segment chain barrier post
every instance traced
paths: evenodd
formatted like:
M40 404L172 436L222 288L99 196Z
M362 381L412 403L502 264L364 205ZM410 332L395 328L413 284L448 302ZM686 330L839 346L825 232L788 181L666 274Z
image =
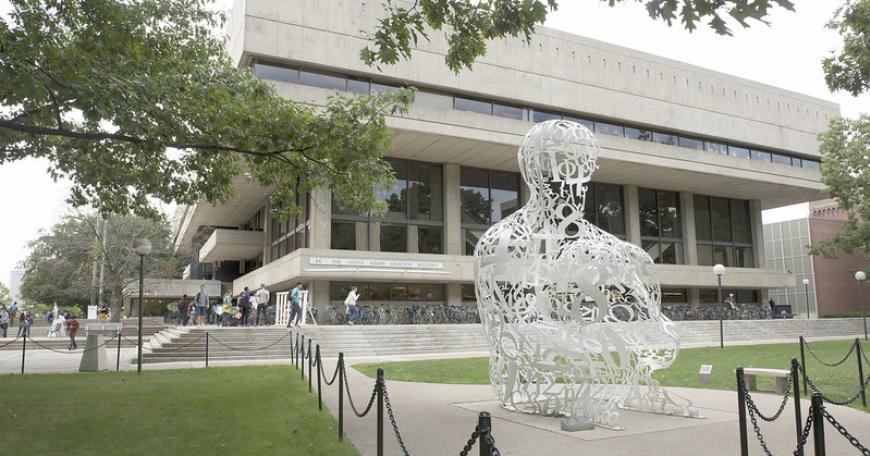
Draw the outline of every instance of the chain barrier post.
M746 407L744 387L744 376L743 367L736 369L737 392L738 396L738 408L740 455L743 456L748 456L748 440L746 416L747 411Z
M317 343L316 350L317 377L317 385L318 405L318 409L322 411L322 403L321 380L321 372L322 368L321 363L321 358L320 347Z
M479 416L478 427L480 431L479 434L479 452L480 456L491 456L492 452L492 448L487 437L491 434L491 416L488 412L480 412Z
M811 410L813 421L814 446L815 456L825 456L824 420L822 409L823 407L823 399L821 393L813 392L811 400Z
M298 354L299 336L300 336L298 332L296 334L296 338L294 347L293 352L294 365L298 370Z
M117 333L117 339L118 337L117 345L116 366L116 372L120 370L120 360L121 344L122 334L120 328Z
M801 358L800 363L803 368L804 373L803 378L803 391L809 391L807 380L806 371L807 371L807 367L805 359L805 351L804 347L805 341L803 336L800 336L799 341L800 339L800 356Z
M338 368L338 423L339 441L343 441L343 418L344 414L343 405L344 392L343 375L343 352L339 353L337 370Z
M293 351L294 347L293 342L293 338L292 329L289 333L290 352L291 356L291 366L293 362L292 360L293 356Z
M210 332L206 331L205 340L205 367L208 368L209 366L209 333Z
M313 363L311 347L311 340L309 337L308 344L307 354L308 360L308 388L310 394L312 391L312 369Z
M299 357L301 368L300 378L303 380L305 379L305 350L304 352L305 344L305 336L303 333L302 338L301 350L300 348L299 353Z
M794 398L795 420L797 441L800 442L802 431L802 416L800 402L800 397L801 391L799 381L799 370L797 358L791 358L791 372ZM796 456L803 456L803 447L799 446L796 452Z
M27 335L26 331L30 328L25 328L25 332L22 344L22 348L21 369L21 374L25 374L25 369L26 347Z
M864 383L864 374L862 358L862 351L859 338L855 338L854 342L855 346L856 356L858 364L859 382L859 386L861 393L862 405L867 408L867 404L865 388L863 387Z
M383 425L384 413L384 400L383 393L384 373L382 368L378 368L377 373L376 385L377 399L377 456L383 456L384 452L384 429Z

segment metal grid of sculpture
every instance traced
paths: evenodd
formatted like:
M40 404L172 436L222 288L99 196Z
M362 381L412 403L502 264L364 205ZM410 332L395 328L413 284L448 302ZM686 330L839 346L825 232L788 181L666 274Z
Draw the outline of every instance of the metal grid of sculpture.
M619 408L629 408L657 413L699 416L689 403L671 397L651 375L654 371L669 366L677 356L679 339L675 325L660 312L660 289L656 280L654 262L644 250L597 228L583 218L586 186L597 166L599 146L592 133L584 126L570 121L554 120L537 124L527 133L518 153L519 166L530 193L526 205L490 228L475 247L476 290L481 319L490 347L490 379L505 409L584 420L606 428L618 429Z

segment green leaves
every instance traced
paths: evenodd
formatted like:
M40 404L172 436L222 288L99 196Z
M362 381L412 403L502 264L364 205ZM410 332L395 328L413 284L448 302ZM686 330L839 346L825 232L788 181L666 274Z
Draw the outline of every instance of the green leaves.
M411 59L411 47L415 45L420 37L428 39L429 30L444 31L449 47L444 61L453 72L472 67L474 60L486 54L486 41L494 39L521 36L529 43L536 26L543 24L548 13L558 9L558 0L492 0L484 1L462 0L417 0L411 8L396 5L395 0L386 0L386 16L379 20L378 28L371 37L371 45L361 50L361 59L369 65L396 64L400 58ZM730 17L744 27L750 27L749 18L764 22L772 7L778 6L791 10L795 8L790 0L637 0L644 3L651 18L664 21L670 26L678 18L688 31L696 30L698 22L706 22L717 34L732 35L724 17ZM628 0L600 0L612 7Z
M844 90L855 96L870 90L870 0L849 0L838 9L834 18L827 24L828 28L838 31L843 38L843 48L838 52L833 52L831 56L823 60L826 83L831 91Z
M71 203L92 206L104 213L129 213L156 216L153 200L191 204L203 199L219 204L232 196L234 177L246 170L263 183L279 189L278 199L288 195L281 186L297 179L339 190L348 187L347 173L364 168L368 174L355 176L354 192L345 192L355 205L372 205L374 200L355 196L374 193L375 185L391 177L380 158L391 147L383 115L404 110L402 97L374 100L351 98L334 99L324 111L281 98L269 83L233 66L224 52L223 37L217 34L224 17L211 13L211 0L99 0L84 2L73 0L13 0L11 16L0 20L0 81L0 163L32 156L49 158L52 176L72 180ZM350 131L357 133L339 141L328 135ZM279 205L293 212L294 198Z

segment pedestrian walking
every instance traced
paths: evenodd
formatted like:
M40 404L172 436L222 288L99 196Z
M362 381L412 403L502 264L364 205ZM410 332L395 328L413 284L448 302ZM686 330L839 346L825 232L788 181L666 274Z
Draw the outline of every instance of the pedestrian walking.
M198 306L192 305L190 306L189 307L189 322L192 326L196 326L197 324L197 318L199 314L199 311L197 307Z
M291 312L287 327L294 326L298 326L302 319L302 311L301 307L302 295L302 283L297 283L295 287L291 291L290 295L291 299Z
M251 312L250 314L251 326L258 326L257 322L258 306L258 301L255 293L250 295L250 302Z
M360 295L357 291L358 290L357 286L352 286L344 302L346 306L347 321L349 325L353 325L357 319L358 313L358 309L356 304L358 299L359 299Z
M257 317L258 325L260 320L262 320L264 325L269 324L269 318L271 306L270 305L270 292L265 288L265 284L261 283L260 287L255 294L257 299L258 306Z
M188 317L190 302L188 295L184 294L177 305L178 313L177 325L182 326L186 326Z
M66 320L67 328L67 332L70 339L70 342L68 350L73 350L77 349L77 344L75 339L77 332L80 328L80 324L78 320L72 315Z
M18 336L30 337L30 328L33 322L33 318L31 314L25 311L20 311L19 325Z
M238 304L240 308L241 314L241 326L249 326L250 306L251 305L250 301L251 295L250 295L248 287L244 287L243 292L238 299Z
M6 309L5 305L0 305L0 331L2 331L2 337L5 338L7 337L7 332L11 319L10 312Z
M196 314L199 320L200 325L204 325L206 322L206 313L209 303L209 296L205 290L205 286L203 283L200 287L200 291L196 294L195 298L195 302Z
M9 309L10 319L14 319L18 316L19 308L17 301L14 301L12 305L11 305Z
M223 326L227 326L232 324L232 319L234 318L235 312L232 305L232 298L231 291L227 290L223 298L223 311L221 325Z

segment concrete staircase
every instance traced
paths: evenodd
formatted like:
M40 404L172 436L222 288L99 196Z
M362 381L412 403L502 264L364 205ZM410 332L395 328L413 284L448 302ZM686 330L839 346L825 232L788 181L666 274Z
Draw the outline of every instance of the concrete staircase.
M418 354L433 354L475 352L485 352L489 350L481 324L444 324L442 325L385 325L357 326L330 326L306 327L303 333L321 347L321 355L334 358L343 351L346 357L367 357Z
M69 343L69 337L65 335L51 338L47 337L49 327L46 321L35 322L31 330L31 339L27 343L27 350L36 349L42 349L33 340L46 347L54 349L65 350ZM122 347L134 346L138 333L137 320L133 319L122 320ZM153 335L158 333L168 327L163 322L162 318L145 318L143 322L143 337L146 341ZM23 340L19 338L16 342L12 342L18 331L17 322L8 329L8 335L6 339L0 338L0 350L22 350ZM83 348L87 335L87 328L97 328L104 324L108 328L113 323L95 320L80 320L80 327L76 339L78 345ZM106 341L115 334L109 331L104 333ZM107 345L111 347L117 347L114 340Z
M143 363L190 361L204 361L206 353L206 333L208 333L208 348L209 360L264 359L289 359L291 343L287 328L277 327L254 327L250 328L236 327L221 328L217 327L177 327L163 330L150 339L150 349L143 353Z
M790 340L796 341L801 336L809 338L831 338L863 335L863 323L862 319L857 318L845 319L819 319L815 320L797 319L755 320L724 320L724 343L735 342ZM681 338L681 345L686 346L710 346L719 344L719 320L710 321L684 321L676 322Z

